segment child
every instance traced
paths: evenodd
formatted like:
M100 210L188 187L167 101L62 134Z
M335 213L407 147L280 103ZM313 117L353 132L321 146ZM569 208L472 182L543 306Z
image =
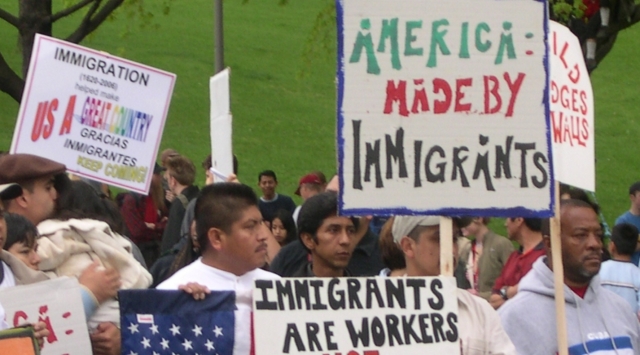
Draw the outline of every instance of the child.
M611 254L612 259L607 261L602 264L599 275L601 279L602 286L614 292L624 298L630 305L636 315L640 318L640 269L631 262L631 256L635 251L638 238L638 230L635 226L625 223L616 225L613 229L611 239L608 248Z
M20 260L26 265L35 270L39 270L40 257L37 253L37 245L38 230L28 219L21 215L9 213L4 213L7 231L7 237L3 248Z

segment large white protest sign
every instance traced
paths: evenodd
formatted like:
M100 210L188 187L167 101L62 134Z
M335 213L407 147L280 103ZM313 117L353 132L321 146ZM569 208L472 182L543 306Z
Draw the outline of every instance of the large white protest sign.
M582 49L579 40L567 27L554 22L550 22L550 34L549 38L551 83L550 84L551 116L553 144L553 161L556 180L589 191L595 191L594 115L594 97L589 75L584 61Z
M232 118L230 108L230 98L229 81L230 71L228 68L210 78L210 99L211 103L210 124L212 155L212 167L217 174L214 178L217 181L224 181L223 176L227 176L233 173L232 132Z
M5 309L7 323L11 326L18 326L29 323L44 322L49 332L49 336L44 339L44 344L41 354L46 355L80 355L91 354L91 346L84 313L79 285L76 279L63 277L56 279L24 286L17 286L0 290L0 303Z
M547 2L527 0L500 1L494 0L417 0L395 1L337 0L339 42L338 85L338 152L341 189L339 207L342 214L414 214L514 216L548 217L552 209L553 174L550 154L548 83Z
M293 278L277 280L256 280L254 291L254 323L256 355L286 354L331 355L337 354L366 355L406 355L441 354L454 355L460 353L458 309L455 280L451 278L344 278Z
M29 71L11 148L11 153L28 153L45 157L66 165L67 169L75 174L144 194L148 191L175 81L175 75L150 67L77 45L41 35L36 35Z

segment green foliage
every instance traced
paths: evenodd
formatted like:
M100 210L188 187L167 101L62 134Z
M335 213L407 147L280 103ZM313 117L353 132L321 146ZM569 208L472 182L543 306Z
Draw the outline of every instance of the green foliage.
M553 20L563 23L567 24L572 18L582 18L584 15L584 11L586 7L581 0L549 0L549 2L553 16Z
M169 15L171 7L171 3L175 0L161 0L155 7L150 7L148 3L143 0L125 0L118 11L112 13L111 17L114 19L118 16L122 15L127 19L126 26L124 26L120 36L124 38L135 32L137 30L144 29L150 26L155 30L159 30L160 24L158 21L154 21L157 13L164 15Z

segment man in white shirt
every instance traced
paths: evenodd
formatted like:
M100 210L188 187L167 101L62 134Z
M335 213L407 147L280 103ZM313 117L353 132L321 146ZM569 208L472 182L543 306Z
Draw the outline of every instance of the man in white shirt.
M466 290L458 289L458 325L462 354L469 355L486 355L490 354L503 355L516 355L516 349L503 328L498 314L485 300L473 295ZM404 216L395 216L392 231L393 239L404 253L406 265L406 276L414 277L427 276L438 276L440 272L440 218L435 216L414 217ZM453 238L454 255L457 255L457 247L455 241L455 232L453 236L441 236Z
M267 255L267 240L269 232L263 221L262 215L258 207L258 198L251 188L245 185L234 183L220 183L207 186L201 190L196 203L195 213L196 229L203 255L196 261L180 270L156 288L167 290L178 290L182 286L194 282L206 287L210 290L223 291L236 291L236 314L234 354L249 354L251 347L251 319L253 284L255 279L280 279L278 275L259 269L264 265Z

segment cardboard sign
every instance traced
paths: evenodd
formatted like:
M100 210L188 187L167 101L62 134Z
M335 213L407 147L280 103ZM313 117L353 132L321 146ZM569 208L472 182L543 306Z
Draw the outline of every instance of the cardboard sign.
M339 213L349 215L375 215L414 214L547 217L552 214L554 182L549 132L547 21L547 2L526 0L500 1L494 0L398 1L337 0L339 42L338 47L338 150L340 185Z
M150 67L46 36L36 35L29 71L11 148L11 153L27 153L42 156L66 165L68 171L78 175L147 195L175 81L175 75Z
M589 75L584 61L582 49L579 40L567 27L555 22L550 22L550 35L549 39L551 78L550 90L551 110L551 128L553 140L553 159L555 178L561 182L589 191L595 191L594 114L594 97Z
M278 280L259 280L255 282L254 295L254 323L256 355L287 354L318 354L387 355L460 354L458 328L458 307L455 282L454 278L388 278L372 277L368 278L290 278Z
M91 346L83 308L79 284L75 278L60 277L56 279L24 286L16 286L0 290L0 303L5 308L7 324L13 327L41 321L46 324L49 334L45 339L41 354L46 355L78 355L91 354Z
M214 173L214 181L219 182L224 182L227 176L233 173L232 133L232 118L230 110L230 103L229 80L230 71L228 68L210 78L210 95L211 105L210 124L211 136L212 158L212 167L216 173Z

